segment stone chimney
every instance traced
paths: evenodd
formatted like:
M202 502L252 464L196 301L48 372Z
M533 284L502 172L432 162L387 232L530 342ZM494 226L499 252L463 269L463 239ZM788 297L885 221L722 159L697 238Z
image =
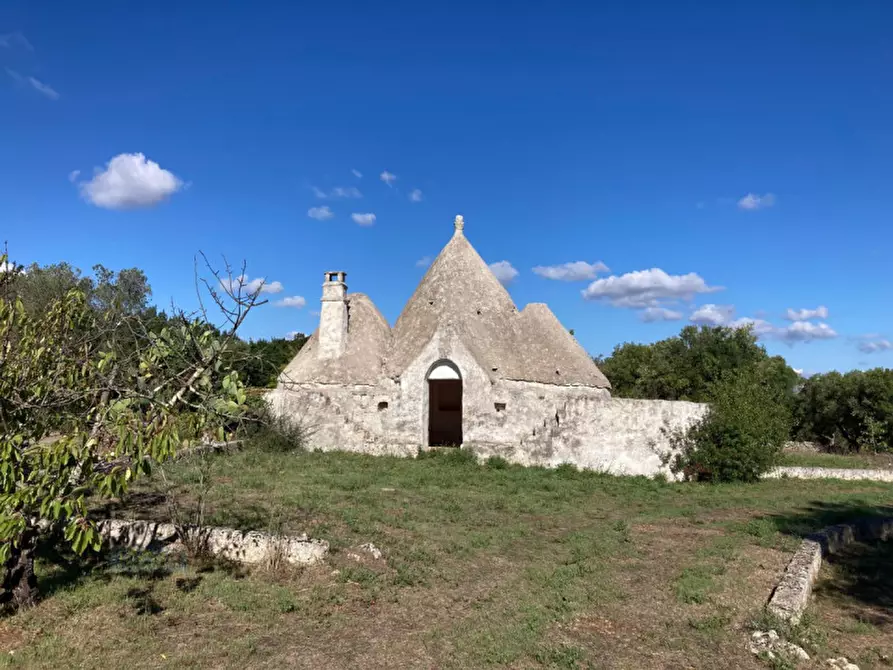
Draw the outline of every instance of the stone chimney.
M348 308L346 294L346 272L326 272L324 276L317 354L319 359L328 359L340 357L345 350L348 331Z

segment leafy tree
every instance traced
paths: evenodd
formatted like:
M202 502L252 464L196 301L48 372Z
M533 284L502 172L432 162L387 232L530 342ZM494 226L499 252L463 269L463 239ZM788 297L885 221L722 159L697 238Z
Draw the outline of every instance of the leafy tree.
M223 363L244 319L258 302L256 294L210 292L229 323L223 333L203 319L179 314L156 332L147 330L139 314L139 292L124 291L125 299L110 299L121 308L96 309L87 286L68 268L52 272L54 280L31 285L49 292L65 285L65 294L48 297L40 309L26 309L23 295L12 288L20 276L13 272L0 273L0 563L3 567L0 604L13 608L30 605L36 599L34 552L39 537L58 528L77 553L99 546L98 532L88 517L85 500L91 495L120 496L135 478L176 453L178 449L211 436L222 438L241 416L247 396L238 375ZM131 346L119 347L114 344L124 325L132 336Z
M815 375L805 381L797 396L795 407L798 437L819 442L827 446L846 451L875 451L893 448L893 369L876 368L868 371L853 371L843 374L837 372Z
M275 386L279 375L303 346L308 337L300 333L292 338L273 338L269 340L258 340L247 342L241 342L233 351L233 358L239 361L233 365L246 385L259 388Z
M764 377L785 393L788 405L792 402L792 392L799 378L781 357L770 357L750 329L740 328L687 326L676 336L647 345L628 343L617 346L609 357L596 361L611 382L613 396L624 397L707 402L712 399L713 385L728 371L757 368L763 368Z
M782 390L771 377L772 369L751 367L730 371L712 386L710 393L712 400L707 416L688 430L673 436L673 447L679 451L671 463L672 471L690 480L722 482L737 481L755 481L777 463L784 443L788 438L791 427L791 415Z

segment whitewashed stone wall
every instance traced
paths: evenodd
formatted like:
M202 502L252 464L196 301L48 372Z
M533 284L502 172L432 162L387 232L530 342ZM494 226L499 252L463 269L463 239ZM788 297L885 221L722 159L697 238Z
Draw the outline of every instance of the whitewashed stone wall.
M440 360L449 360L459 368L463 383L463 445L483 458L498 455L511 462L526 465L556 466L563 463L620 474L654 475L663 470L660 454L669 451L669 432L689 427L706 413L707 405L683 402L614 399L603 389L502 380L492 381L461 341L447 330L439 330L420 355L397 380L385 379L378 385L342 385L283 383L267 397L275 413L303 426L307 430L309 447L324 450L347 450L382 455L415 455L420 447L427 444L428 371Z

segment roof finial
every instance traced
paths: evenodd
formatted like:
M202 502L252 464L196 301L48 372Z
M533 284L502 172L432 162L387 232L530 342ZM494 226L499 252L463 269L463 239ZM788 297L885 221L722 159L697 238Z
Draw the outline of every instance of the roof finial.
M454 222L455 231L460 232L464 230L464 219L461 214L456 216Z

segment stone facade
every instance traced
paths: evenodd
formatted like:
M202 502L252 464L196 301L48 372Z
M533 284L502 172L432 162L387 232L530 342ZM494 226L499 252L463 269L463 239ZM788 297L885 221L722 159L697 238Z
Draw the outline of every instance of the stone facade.
M444 436L459 436L448 443L475 451L482 458L495 455L523 465L555 466L564 463L616 473L652 475L663 470L660 455L669 450L669 432L689 426L705 414L706 406L695 403L612 399L609 382L586 353L544 304L528 305L521 313L464 236L460 219L453 238L432 265L392 330L364 294L346 294L345 273L325 273L321 325L282 374L276 389L267 396L274 413L306 428L309 447L406 456L415 455L419 449L443 444ZM440 397L453 406L437 407ZM461 384L461 400L453 391Z

